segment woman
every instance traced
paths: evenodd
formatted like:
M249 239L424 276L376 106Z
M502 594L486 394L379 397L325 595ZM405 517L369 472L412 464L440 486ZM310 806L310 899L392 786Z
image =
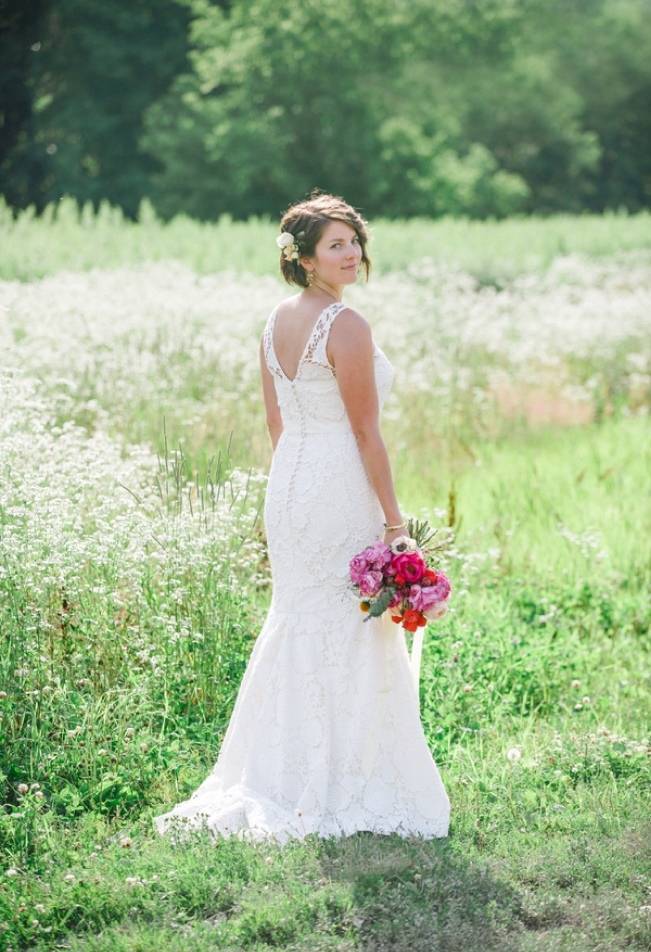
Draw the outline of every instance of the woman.
M260 367L267 422L274 451L266 490L264 516L272 578L272 598L267 617L255 643L214 769L189 799L153 821L160 833L204 824L213 833L254 840L273 839L280 843L308 835L339 836L361 831L428 837L447 836L450 802L424 737L404 633L387 615L365 621L347 572L351 558L382 535L387 544L405 532L377 416L393 382L394 368L373 341L370 326L361 314L341 301L345 287L355 282L361 265L369 275L366 221L340 197L313 192L307 200L290 206L281 220L281 271L286 281L303 289L277 305L268 317L260 342Z

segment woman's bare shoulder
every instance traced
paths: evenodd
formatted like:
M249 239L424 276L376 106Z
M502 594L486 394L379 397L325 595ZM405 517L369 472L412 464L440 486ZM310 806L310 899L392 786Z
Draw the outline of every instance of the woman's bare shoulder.
M277 311L289 312L290 311L296 311L299 301L299 295L291 295L282 299L276 304L275 309Z
M346 305L337 315L332 327L331 336L334 335L335 339L347 337L346 338L354 341L368 339L371 335L371 327L369 323L359 310L353 307Z
M333 367L338 364L340 368L345 365L358 366L359 359L366 355L370 355L374 349L371 327L369 323L359 311L352 307L347 306L339 311L330 331L326 351L328 357Z

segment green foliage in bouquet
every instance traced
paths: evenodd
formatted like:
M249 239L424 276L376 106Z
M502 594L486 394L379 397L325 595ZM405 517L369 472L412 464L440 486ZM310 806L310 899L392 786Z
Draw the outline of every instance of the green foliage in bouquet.
M396 588L392 586L387 586L374 601L370 602L370 606L366 616L363 620L365 622L371 617L379 617L388 607L390 602L395 594Z
M420 520L408 518L406 534L415 541L423 556L426 562L435 552L444 548L447 544L445 540L434 544L432 541L439 531L439 528L432 528L427 520Z

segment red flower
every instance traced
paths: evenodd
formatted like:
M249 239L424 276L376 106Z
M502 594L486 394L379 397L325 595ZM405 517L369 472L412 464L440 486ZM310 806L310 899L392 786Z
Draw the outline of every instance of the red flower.
M403 613L403 628L411 632L416 631L417 627L427 625L427 620L420 610L413 609L409 609Z

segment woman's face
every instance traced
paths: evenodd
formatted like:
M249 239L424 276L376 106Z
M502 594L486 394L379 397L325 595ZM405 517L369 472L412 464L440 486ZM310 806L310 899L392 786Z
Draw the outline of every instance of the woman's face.
M332 221L327 223L321 236L315 247L315 255L301 260L309 263L314 267L319 278L332 285L355 283L362 255L361 242L354 228L345 222Z

